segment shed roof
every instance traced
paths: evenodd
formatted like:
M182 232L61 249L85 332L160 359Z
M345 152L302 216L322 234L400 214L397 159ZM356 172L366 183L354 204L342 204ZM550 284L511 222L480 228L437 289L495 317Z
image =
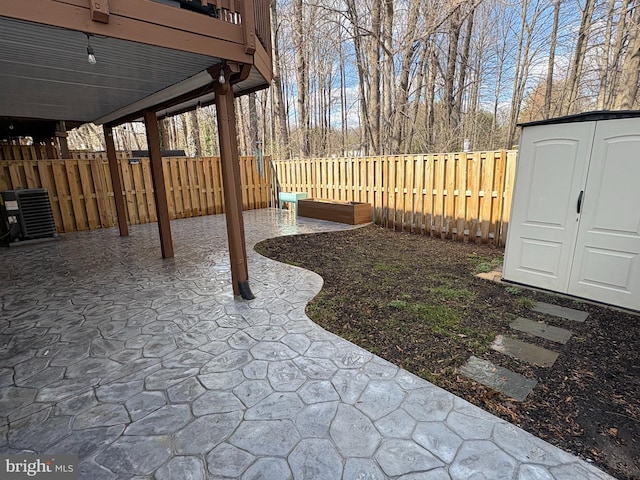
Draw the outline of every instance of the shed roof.
M596 121L618 119L633 118L640 117L640 110L631 110L615 111L603 110L601 111L593 111L554 118L529 122L519 123L518 126L523 127L558 124Z

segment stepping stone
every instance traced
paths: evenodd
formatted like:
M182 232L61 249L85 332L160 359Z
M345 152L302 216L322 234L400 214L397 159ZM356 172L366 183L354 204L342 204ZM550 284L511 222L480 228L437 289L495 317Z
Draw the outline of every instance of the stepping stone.
M571 331L561 328L548 325L544 323L531 320L520 317L510 324L510 328L555 342L562 344L566 344L573 334Z
M489 272L485 272L477 274L476 277L487 280L492 281L496 283L502 283L502 278L503 274L502 271L491 271Z
M490 347L494 350L531 364L547 367L552 366L558 357L559 353L512 338L498 335Z
M588 313L583 311L568 308L541 302L537 302L535 306L531 309L536 312L556 316L570 320L580 322L584 322L588 316Z
M494 389L518 401L523 401L535 386L537 381L526 378L516 373L502 367L497 366L488 361L471 356L465 365L460 368L460 372L464 375L484 385Z

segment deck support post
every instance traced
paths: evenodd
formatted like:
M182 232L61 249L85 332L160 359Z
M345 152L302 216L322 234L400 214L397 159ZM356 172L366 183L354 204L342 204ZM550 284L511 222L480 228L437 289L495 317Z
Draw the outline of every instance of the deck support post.
M233 89L230 87L228 73L225 83L216 85L216 95L215 99L218 121L219 138L227 231L230 257L232 282L234 295L240 295L247 300L255 298L248 283L248 268L243 218L240 170L237 142L236 120Z
M119 229L121 238L129 236L128 228L125 209L124 198L122 192L122 184L117 159L113 134L113 130L111 126L104 125L103 128L109 168L110 172L112 187L114 194L114 198Z
M154 197L156 208L162 255L163 258L173 258L174 254L168 209L167 198L160 144L160 138L157 117L155 111L145 110L144 117L151 169L154 192Z
M68 135L66 129L66 125L64 121L60 121L56 123L56 129L55 136L57 143L59 147L60 154L60 158L65 159L71 159L71 155L68 146L68 141L67 139Z

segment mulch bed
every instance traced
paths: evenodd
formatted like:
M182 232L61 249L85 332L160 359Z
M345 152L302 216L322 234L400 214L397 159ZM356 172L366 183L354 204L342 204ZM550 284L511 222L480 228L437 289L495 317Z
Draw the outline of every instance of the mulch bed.
M307 314L319 325L408 370L557 446L592 462L618 479L639 479L640 473L640 316L559 296L495 283L477 278L474 274L501 264L504 250L486 245L455 242L388 230L372 225L343 232L275 238L261 243L255 249L263 255L317 272L326 280L322 292L307 306ZM460 375L458 369L472 354L538 381L538 385L524 402L517 402ZM559 352L560 356L552 368L535 367L487 348L497 334L504 334ZM511 330L508 325L518 317L524 317L571 330L575 334L565 346ZM579 323L534 313L530 309L536 300L589 311L587 322Z

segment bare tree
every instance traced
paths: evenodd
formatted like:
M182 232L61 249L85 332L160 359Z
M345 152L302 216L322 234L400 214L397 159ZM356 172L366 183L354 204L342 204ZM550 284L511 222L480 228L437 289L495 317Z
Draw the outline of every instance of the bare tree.
M605 104L605 108L613 108L616 98L618 81L619 77L625 49L625 40L627 36L628 25L627 18L629 11L630 0L623 0L621 5L619 14L617 20L617 29L614 43L611 50L611 61L610 65L607 69L606 88L607 90ZM635 5L635 0L632 0L632 5Z
M391 124L393 104L393 90L395 73L394 62L393 42L394 4L393 0L384 0L384 8L382 36L383 66L382 82L383 98L382 118L381 141L380 153L384 152L389 154L390 141L392 125Z
M407 25L401 48L402 58L398 83L396 90L395 101L395 111L392 124L391 147L391 153L399 153L406 124L409 117L409 94L410 76L412 72L411 68L415 58L419 43L416 39L416 31L421 4L421 0L410 0L407 21ZM423 69L418 69L420 77L423 73ZM417 106L419 102L413 102ZM421 84L420 80L417 84Z
M369 136L370 154L376 155L380 153L380 126L381 104L381 94L380 90L381 82L380 54L381 26L381 0L372 0L371 17L371 33L368 39L368 44L367 53L369 69L368 102L368 114L366 120L369 125Z
M513 91L511 103L510 114L506 147L511 149L515 141L516 129L521 107L524 99L526 85L529 78L529 73L532 63L534 51L533 44L534 36L539 19L544 7L538 0L524 0L522 4L520 16L521 20L521 25L518 40L518 51L516 59Z
M551 113L551 106L553 83L553 77L555 62L555 54L557 42L558 28L559 25L560 11L562 0L553 0L554 10L549 49L549 55L547 68L544 113L544 118L549 118Z
M616 109L631 109L637 104L638 84L640 65L640 7L636 5L629 27L629 40L625 59L622 68L620 80L620 91L616 103Z
M296 63L297 95L298 115L298 127L300 134L300 156L304 158L309 156L310 150L309 128L310 124L308 97L308 78L307 47L305 25L306 25L302 0L294 0L294 40Z
M565 110L567 114L575 112L576 108L576 102L579 94L580 80L586 52L595 4L595 0L585 0L585 5L582 11L581 22L572 63L568 84L568 95Z

